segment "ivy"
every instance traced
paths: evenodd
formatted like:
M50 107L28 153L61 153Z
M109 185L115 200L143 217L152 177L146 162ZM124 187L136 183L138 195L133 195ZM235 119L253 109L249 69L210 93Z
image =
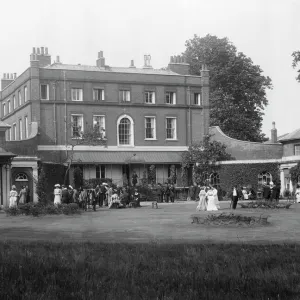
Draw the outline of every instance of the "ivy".
M298 183L298 179L300 175L300 162L298 162L298 164L290 169L291 181L292 179L293 184L297 184Z

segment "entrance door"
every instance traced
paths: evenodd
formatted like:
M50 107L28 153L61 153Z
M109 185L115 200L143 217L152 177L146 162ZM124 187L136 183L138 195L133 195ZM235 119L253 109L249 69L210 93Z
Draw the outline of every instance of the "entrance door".
M129 165L127 164L123 165L122 166L122 172L123 180L123 184L127 183L126 182L126 180L128 185L130 183L129 178L130 174L129 176Z
M32 183L29 179L27 174L24 172L19 172L21 173L17 173L13 179L13 185L17 186L16 187L17 192L19 193L23 186L28 186L28 187L30 191L30 199L32 202Z

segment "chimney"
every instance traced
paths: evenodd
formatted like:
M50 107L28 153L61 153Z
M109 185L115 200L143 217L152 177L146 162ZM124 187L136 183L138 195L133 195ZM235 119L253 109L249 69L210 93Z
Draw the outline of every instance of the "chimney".
M131 60L130 68L136 68L134 65L134 60Z
M142 68L151 69L152 69L151 62L151 55L147 54L149 55L144 55L144 67Z
M36 66L38 60L38 65L41 69L42 68L51 64L51 57L48 53L48 48L46 47L40 47L42 48L37 47L33 47L33 50L31 55L30 56L31 66Z
M275 126L275 122L272 122L271 137L271 142L273 143L277 143L277 130Z
M204 63L202 63L202 68L200 72L202 78L201 79L203 87L205 84L206 86L209 85L209 70L207 69L207 65Z
M183 56L178 55L177 57L176 55L170 57L170 61L168 67L168 69L178 74L185 75L189 75L190 73L190 66L186 61L185 57Z
M98 58L96 62L97 67L101 68L105 68L105 58L103 56L103 51L99 51L101 52L98 52Z
M13 82L16 78L16 73L12 74L14 73L5 73L4 72L3 77L1 80L1 90L2 90L7 86Z
M54 63L61 64L60 59L60 57L58 56L56 56L56 62Z

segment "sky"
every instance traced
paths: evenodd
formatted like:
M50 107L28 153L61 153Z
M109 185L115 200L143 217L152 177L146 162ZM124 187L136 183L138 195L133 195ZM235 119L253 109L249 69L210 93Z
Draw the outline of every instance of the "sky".
M15 73L20 74L29 67L29 58L33 47L48 47L53 62L58 54L62 63L95 65L98 51L103 50L107 65L128 67L132 58L137 67L142 67L144 54L151 54L151 65L155 68L166 67L172 55L181 54L185 49L185 42L196 34L201 37L210 34L221 38L226 37L242 52L253 60L254 64L259 65L266 75L272 79L273 87L267 94L269 104L265 110L262 130L268 137L274 120L279 135L290 132L300 127L299 109L300 85L296 80L297 72L292 67L292 52L300 49L300 0L294 0L152 0L148 1L142 0L87 0L83 1L75 0L15 0L1 2L0 26L1 30L0 45L0 73Z

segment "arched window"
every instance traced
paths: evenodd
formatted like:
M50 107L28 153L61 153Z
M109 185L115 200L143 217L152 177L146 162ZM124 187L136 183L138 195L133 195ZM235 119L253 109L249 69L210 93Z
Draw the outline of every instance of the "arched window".
M18 173L15 177L15 181L28 181L28 176L24 173Z
M118 137L118 146L134 146L134 127L133 129L134 123L131 117L127 115L122 115L118 120L117 125L118 133L117 131Z
M217 186L218 189L220 185L220 181L219 174L217 173L212 173L210 176L210 184L214 186L214 185Z
M260 186L264 183L270 184L271 180L272 182L272 177L270 173L266 172L263 172L259 174L258 177L258 185Z

